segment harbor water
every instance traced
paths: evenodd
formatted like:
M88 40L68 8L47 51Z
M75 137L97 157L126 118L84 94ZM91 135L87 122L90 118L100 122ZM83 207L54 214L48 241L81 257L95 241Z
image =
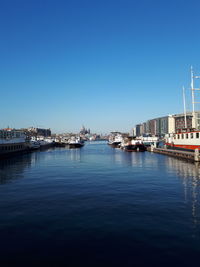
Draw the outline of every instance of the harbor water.
M112 148L104 142L86 142L85 146L80 149L54 148L44 151L38 151L28 154L0 161L0 266L124 266L194 266L199 263L200 247L200 169L199 165L163 155L148 152L132 153Z

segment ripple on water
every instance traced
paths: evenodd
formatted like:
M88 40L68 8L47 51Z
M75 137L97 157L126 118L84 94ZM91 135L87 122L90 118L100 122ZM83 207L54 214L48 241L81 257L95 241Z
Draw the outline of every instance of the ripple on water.
M199 185L200 169L197 165L161 155L149 153L129 153L107 146L105 142L88 143L81 149L57 148L5 160L0 162L0 215L1 252L0 263L4 266L21 262L28 262L34 266L39 263L48 266L84 266L119 266L132 266L151 265L166 266L170 264L188 266L197 262L200 250L200 206Z

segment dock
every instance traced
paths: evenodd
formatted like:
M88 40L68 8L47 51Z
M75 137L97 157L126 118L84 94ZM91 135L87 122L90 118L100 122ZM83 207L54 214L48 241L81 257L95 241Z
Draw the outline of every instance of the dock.
M188 151L177 150L173 149L161 148L149 147L148 150L150 152L152 152L166 155L182 159L189 160L195 162L200 162L200 153L198 149L195 149L194 152Z

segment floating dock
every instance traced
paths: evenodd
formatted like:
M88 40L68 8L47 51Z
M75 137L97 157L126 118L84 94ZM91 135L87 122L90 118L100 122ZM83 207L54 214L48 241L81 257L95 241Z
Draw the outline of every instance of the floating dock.
M149 146L148 151L156 153L158 153L174 157L182 159L190 160L196 162L200 162L200 153L198 149L197 150L196 148L194 152L188 151L176 150L172 149L160 148L150 147Z

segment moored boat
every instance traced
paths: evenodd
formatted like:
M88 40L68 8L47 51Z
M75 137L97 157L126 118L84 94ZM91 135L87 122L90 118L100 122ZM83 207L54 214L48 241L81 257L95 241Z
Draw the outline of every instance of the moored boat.
M40 143L38 141L34 140L30 140L28 146L30 150L36 150L40 148Z
M72 136L68 141L68 144L69 148L79 148L84 146L84 141L80 139L82 138L76 136Z
M142 142L143 141L137 140L131 140L131 142L128 142L128 143L124 145L124 150L130 152L142 152L146 151L146 147L145 146Z
M158 147L160 140L160 138L156 136L143 136L142 135L141 140L144 145L144 146L149 147L152 145L155 147Z
M192 150L199 149L200 151L200 131L188 130L189 131L180 132L166 135L165 140L165 145L169 148L174 148Z
M8 129L4 129L0 130L0 158L5 157L26 152L28 149L28 142L26 136L23 131L7 128Z
M140 138L128 137L126 138L125 138L121 144L121 148L126 151L131 152L142 152L146 151L146 146L145 146Z
M200 132L199 128L198 117L196 117L195 108L195 104L200 102L195 102L195 91L199 91L200 89L196 87L194 83L195 79L199 79L200 77L200 76L194 75L193 69L191 66L191 82L192 102L192 127L188 127L187 115L185 101L185 90L183 86L183 93L184 113L184 128L179 128L181 129L176 130L176 132L167 134L165 137L165 146L168 148L172 148L188 150L193 150L197 149L200 150Z
M30 141L29 142L29 149L31 150L35 150L40 148L41 149L52 147L55 143L55 142L52 138L48 137L38 136L40 137L31 137Z
M116 148L119 147L120 147L121 144L123 140L122 134L117 132L113 132L110 136L108 142L109 145Z

